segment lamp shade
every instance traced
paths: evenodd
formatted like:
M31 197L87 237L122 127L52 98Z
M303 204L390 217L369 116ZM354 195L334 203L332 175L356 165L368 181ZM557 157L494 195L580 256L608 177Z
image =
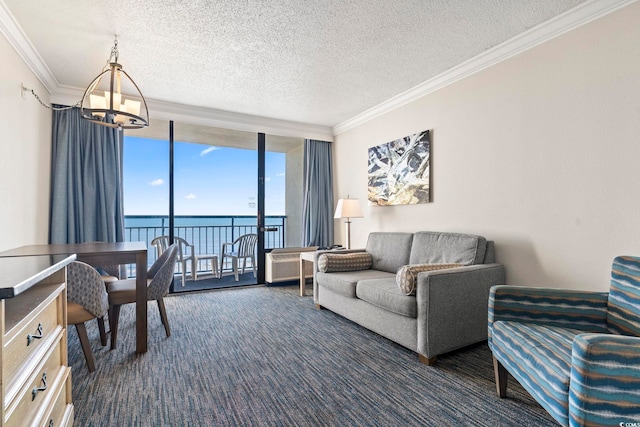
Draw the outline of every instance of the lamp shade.
M363 216L359 200L357 199L339 199L336 209L335 213L334 218L362 218Z

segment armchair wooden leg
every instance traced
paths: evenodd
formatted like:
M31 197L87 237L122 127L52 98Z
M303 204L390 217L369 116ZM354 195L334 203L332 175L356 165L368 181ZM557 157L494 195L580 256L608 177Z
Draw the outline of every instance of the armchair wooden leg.
M84 356L86 361L89 372L95 371L95 365L90 344L88 338L87 330L83 322L75 325L76 329Z
M101 318L97 318L98 326L100 337L100 341L102 346L106 346L107 344L107 335L105 327L104 317L99 317Z
M169 324L164 303L164 301L162 298L157 300L157 302L162 323L164 326L167 337L171 336Z
M116 344L118 327L119 317L121 305L114 305L110 307L109 314L110 327L111 337L111 345L110 349L112 350L116 348Z
M420 362L426 365L430 366L434 365L437 361L437 356L436 356L429 358L421 354L418 354Z
M494 373L496 385L496 389L497 393L500 398L505 398L506 396L508 377L508 372L500 362L493 356Z
M233 269L235 276L235 280L236 282L239 281L238 260L239 259L235 257L233 258L232 259L232 263Z

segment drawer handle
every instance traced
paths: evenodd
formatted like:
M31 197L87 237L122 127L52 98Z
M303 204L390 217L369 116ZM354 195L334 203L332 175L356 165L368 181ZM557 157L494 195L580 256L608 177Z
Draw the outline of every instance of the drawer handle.
M37 329L37 334L28 334L27 337L27 346L28 346L32 343L34 339L39 339L43 338L43 334L42 325L43 324L39 323Z
M35 400L36 397L38 392L47 390L46 373L47 372L43 372L42 377L42 387L37 387L32 389L32 401Z

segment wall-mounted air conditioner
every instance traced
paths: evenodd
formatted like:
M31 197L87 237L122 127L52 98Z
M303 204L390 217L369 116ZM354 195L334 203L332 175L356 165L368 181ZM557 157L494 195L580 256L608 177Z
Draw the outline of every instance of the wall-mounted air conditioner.
M300 276L300 252L316 251L318 247L309 247L307 248L292 248L274 249L270 252L266 254L265 277L266 282L273 283L287 281L299 280ZM313 277L313 263L305 263L305 277L309 278Z

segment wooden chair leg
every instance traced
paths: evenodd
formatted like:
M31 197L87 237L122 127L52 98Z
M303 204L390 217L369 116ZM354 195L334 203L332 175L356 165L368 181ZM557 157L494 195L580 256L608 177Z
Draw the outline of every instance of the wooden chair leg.
M163 298L157 300L158 308L162 323L164 326L167 337L171 336L169 324L167 316Z
M95 365L90 344L88 338L87 330L83 322L75 325L76 329L84 356L86 361L89 372L95 371Z
M500 398L505 398L506 396L508 377L508 372L500 362L493 356L494 373L496 385L496 389L497 393Z
M121 305L114 305L110 307L109 318L111 338L111 345L110 349L112 350L116 348L117 335L119 318L120 311Z
M100 340L101 344L103 347L107 345L107 335L105 327L104 317L99 317L101 318L97 318L99 332L100 334Z

